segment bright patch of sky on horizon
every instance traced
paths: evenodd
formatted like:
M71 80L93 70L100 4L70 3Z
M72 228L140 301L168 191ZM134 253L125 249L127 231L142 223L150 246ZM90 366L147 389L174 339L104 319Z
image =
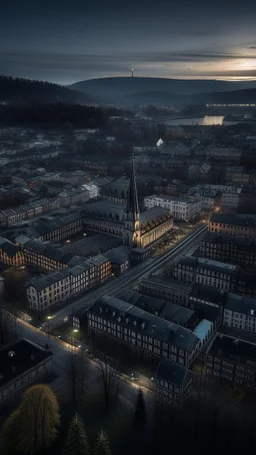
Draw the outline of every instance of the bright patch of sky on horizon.
M233 1L229 0L132 0L128 1L122 0L75 0L71 2L67 0L14 0L1 3L0 28L0 50L1 74L35 79L47 80L63 84L68 84L81 80L100 77L130 75L133 67L135 76L178 78L195 79L256 80L256 0Z

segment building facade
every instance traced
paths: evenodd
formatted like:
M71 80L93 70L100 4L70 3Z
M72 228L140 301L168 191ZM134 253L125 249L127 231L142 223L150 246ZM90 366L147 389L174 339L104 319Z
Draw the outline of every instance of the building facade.
M246 238L248 237L231 236L223 235L216 233L208 232L202 240L200 247L200 256L216 260L229 262L244 266L255 267L256 265L256 239Z
M162 207L169 211L170 214L176 219L186 221L192 221L201 215L201 199L193 199L176 197L164 196L159 196L153 195L144 198L144 205L146 209L150 209L156 206Z
M157 400L163 403L170 404L179 407L183 407L187 399L191 392L192 382L192 375L191 371L184 367L168 360L162 360L159 364L157 371L155 380L156 388L156 394Z
M101 254L99 254L81 264L61 270L50 273L43 277L31 281L27 287L27 298L31 309L34 309L38 311L46 311L52 306L60 302L66 301L72 297L87 291L92 288L103 283L111 278L111 262Z
M195 282L204 285L210 286L227 292L232 290L233 286L233 280L235 279L238 268L234 265L220 262L209 259L187 256L189 257L183 257L174 268L174 277L178 280L190 283Z
M218 336L214 341L214 342L211 346L207 355L206 373L208 378L217 381L221 379L236 384L255 390L256 384L256 345L232 338L223 336Z
M120 345L125 346L148 359L168 359L184 366L189 366L197 356L212 333L211 324L207 325L207 330L201 331L197 326L194 331L188 329L149 313L128 303L114 297L104 297L97 300L94 304L88 311L88 333L91 338L110 338Z
M226 304L224 309L223 326L230 327L239 330L256 334L256 299L250 298L240 295L229 293Z
M213 213L209 221L208 228L209 232L217 233L232 236L247 237L256 238L256 215L251 215L229 214Z

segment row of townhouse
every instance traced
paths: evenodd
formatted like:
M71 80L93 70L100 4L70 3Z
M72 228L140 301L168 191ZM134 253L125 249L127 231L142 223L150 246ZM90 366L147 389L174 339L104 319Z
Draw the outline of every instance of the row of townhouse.
M176 265L173 271L173 274L175 279L189 283L195 282L218 289L224 292L232 292L252 298L256 297L256 286L254 270L246 270L235 265L221 262L210 259L190 256L191 257L183 257Z
M42 199L14 208L0 211L0 226L4 227L8 227L16 224L25 220L37 217L43 214L43 213L47 213L56 209L59 205L58 201L54 199L50 200L46 199Z
M88 290L98 285L102 284L107 280L111 278L111 264L109 260L100 254L90 259L79 265L50 273L43 277L30 282L27 287L27 298L31 309L39 311L46 311L52 306L56 304Z
M91 338L109 338L115 341L120 347L124 346L149 360L158 362L161 359L166 359L187 367L191 365L213 333L213 322L204 319L200 321L193 330L186 328L157 316L122 300L111 296L107 296L97 300L94 304L88 311L88 333Z
M67 268L68 264L72 257L72 255L63 252L55 247L51 245L42 243L37 241L31 240L27 237L23 235L21 235L16 238L16 245L22 248L24 256L24 263L29 264L44 270L48 271L52 271L60 269Z
M223 235L218 233L208 232L202 240L200 247L200 256L205 257L216 260L222 261L226 261L240 265L245 266L256 267L256 239L244 237Z
M256 216L254 215L231 214L213 213L209 221L208 228L209 232L217 233L232 236L247 237L256 238Z
M151 195L153 196L148 196L144 198L144 205L146 209L150 209L156 206L159 206L168 210L172 216L176 219L186 221L191 221L200 216L201 212L201 200L198 198L184 198L167 196L163 196Z
M27 230L27 234L28 236L41 241L53 242L60 241L83 231L83 216L79 213L75 212L77 213L73 213L59 217L51 218L37 221L30 225L30 226Z
M233 277L238 268L234 265L220 262L205 258L201 258L189 256L182 258L176 265L173 270L174 278L180 281L190 283L194 282L213 287L220 289L227 292L230 290Z
M68 267L68 263L72 257L71 255L63 253L58 249L50 245L31 240L25 236L21 235L16 238L15 243L5 238L0 238L0 263L10 266L18 266L26 264L29 264L47 271L51 271Z

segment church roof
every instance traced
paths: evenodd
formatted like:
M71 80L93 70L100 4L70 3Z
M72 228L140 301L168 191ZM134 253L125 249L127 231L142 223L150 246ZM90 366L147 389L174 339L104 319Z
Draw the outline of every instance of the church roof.
M155 206L150 209L144 212L142 212L140 216L141 226L142 231L145 230L147 231L160 224L167 220L172 218L172 217L169 212L169 211L164 208L157 206Z
M118 221L123 221L125 205L124 204L116 203L106 200L101 200L94 203L88 205L84 210L84 214L92 217L99 218L110 219Z

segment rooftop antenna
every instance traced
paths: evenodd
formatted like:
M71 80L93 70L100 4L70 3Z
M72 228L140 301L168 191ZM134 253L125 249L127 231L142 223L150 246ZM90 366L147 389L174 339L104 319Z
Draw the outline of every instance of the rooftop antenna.
M134 68L132 68L131 72L131 76L133 79L134 75Z

